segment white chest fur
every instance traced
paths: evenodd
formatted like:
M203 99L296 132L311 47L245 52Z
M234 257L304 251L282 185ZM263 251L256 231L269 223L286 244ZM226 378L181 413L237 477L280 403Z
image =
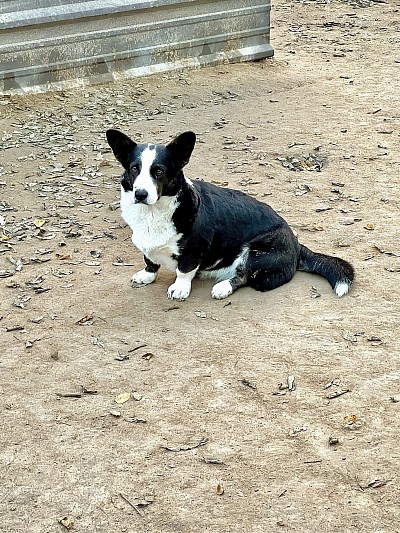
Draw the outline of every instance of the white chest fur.
M151 205L135 204L132 192L125 192L121 187L121 213L124 220L130 227L132 231L132 240L135 246L154 263L159 264L175 271L177 263L172 256L179 255L179 248L178 243L182 235L177 233L176 229L172 221L172 216L178 205L176 197L161 197L155 204Z

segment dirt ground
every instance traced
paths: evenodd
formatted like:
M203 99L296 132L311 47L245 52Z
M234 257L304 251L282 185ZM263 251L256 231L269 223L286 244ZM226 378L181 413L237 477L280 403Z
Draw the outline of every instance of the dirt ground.
M399 279L400 2L301 2L277 0L272 9L274 58L251 64L231 65L45 95L0 97L0 347L0 530L8 533L117 532L393 532L400 531L399 449L400 392ZM166 142L177 133L192 128L200 138L185 175L244 190L269 203L288 220L302 242L317 251L343 256L354 264L358 278L350 294L339 300L324 279L299 272L289 284L264 295L245 287L221 302L210 299L211 281L195 281L190 298L184 303L167 301L166 292L174 274L163 270L156 284L131 289L130 276L143 265L141 256L133 247L118 208L120 170L105 142L104 131L115 126L141 141ZM285 159L312 155L325 163L321 172L290 170Z

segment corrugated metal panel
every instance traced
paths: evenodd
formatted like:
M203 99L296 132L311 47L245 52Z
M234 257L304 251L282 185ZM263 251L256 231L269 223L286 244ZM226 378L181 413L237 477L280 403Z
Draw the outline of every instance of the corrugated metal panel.
M206 65L226 61L239 61L259 59L273 55L273 50L269 43L270 29L270 0L106 0L81 1L77 0L4 0L0 6L0 92L16 92L34 89L59 88L86 83L95 83L149 74L167 70Z

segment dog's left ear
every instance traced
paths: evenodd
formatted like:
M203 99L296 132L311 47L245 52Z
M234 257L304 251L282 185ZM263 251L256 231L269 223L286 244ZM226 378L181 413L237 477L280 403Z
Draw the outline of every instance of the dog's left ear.
M196 135L192 131L188 131L183 133L178 136L172 141L167 145L167 149L172 153L174 160L175 164L181 169L188 163L196 142Z
M106 133L107 140L116 158L122 165L126 170L128 165L128 156L137 145L137 144L126 135L119 130L109 129Z

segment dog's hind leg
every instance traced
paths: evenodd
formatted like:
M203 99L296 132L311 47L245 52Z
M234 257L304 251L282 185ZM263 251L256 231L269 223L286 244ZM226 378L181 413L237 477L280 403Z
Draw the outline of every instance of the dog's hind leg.
M145 259L146 266L143 270L139 271L133 275L131 281L135 284L148 284L152 283L156 280L158 272L160 265L154 263L144 255L144 261Z
M216 299L223 299L227 297L240 287L246 285L248 276L248 261L249 251L247 247L245 247L239 257L237 258L232 266L234 268L232 277L219 282L214 285L211 292L212 297Z
M211 294L213 298L218 299L223 299L227 297L240 287L246 284L246 279L242 275L238 275L228 280L224 280L215 284L212 288Z
M247 264L248 272L248 277L247 284L258 291L266 291L274 289L290 281L293 277L297 269L299 254L299 246L296 238L289 227L282 227L256 238L250 244Z

